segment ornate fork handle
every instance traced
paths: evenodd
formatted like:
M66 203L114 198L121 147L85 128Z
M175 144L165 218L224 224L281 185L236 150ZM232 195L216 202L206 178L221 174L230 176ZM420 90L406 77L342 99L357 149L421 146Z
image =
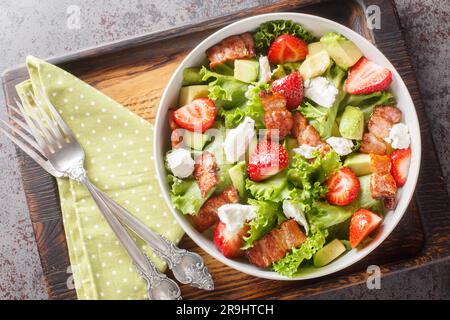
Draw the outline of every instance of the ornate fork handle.
M178 285L164 274L162 274L148 258L138 247L124 227L114 214L110 207L98 193L98 189L93 186L87 178L85 171L81 164L65 172L64 176L71 178L86 186L103 215L113 231L123 246L130 256L141 277L145 279L147 283L148 295L149 299L154 300L181 300L181 292Z
M209 290L213 290L214 284L211 276L201 257L197 254L180 248L161 235L155 232L146 226L124 208L110 198L103 192L94 186L92 186L96 192L121 222L125 224L152 247L153 251L164 260L165 260L172 271L175 277L179 282L193 286L202 289Z

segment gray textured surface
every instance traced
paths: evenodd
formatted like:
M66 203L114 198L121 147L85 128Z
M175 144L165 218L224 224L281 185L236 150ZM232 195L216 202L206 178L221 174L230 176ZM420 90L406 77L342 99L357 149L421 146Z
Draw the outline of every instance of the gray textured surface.
M26 55L31 54L41 57L53 56L127 37L199 21L205 18L222 15L241 9L276 1L203 1L199 0L179 1L154 1L122 0L1 0L0 5L0 72L7 68L23 62ZM450 1L418 0L395 0L405 30L416 69L420 87L430 122L449 190L450 163L449 159L449 128L450 124L448 87L449 81L449 15ZM0 251L0 299L46 299L41 268L12 146L4 137L0 136ZM450 298L449 285L450 263L438 263L416 270L390 276L382 280L381 290L368 290L365 285L356 286L319 296L328 299L387 299L416 298L421 299ZM71 5L78 5L81 11L80 29L67 29L67 8ZM3 92L0 92L0 107L3 111L4 100Z

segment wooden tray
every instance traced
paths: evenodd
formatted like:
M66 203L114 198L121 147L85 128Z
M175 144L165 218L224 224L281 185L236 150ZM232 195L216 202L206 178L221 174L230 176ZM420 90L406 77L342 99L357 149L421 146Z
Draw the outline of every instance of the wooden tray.
M268 12L289 11L310 13L334 20L351 28L373 42L395 66L405 81L415 103L421 126L423 151L421 172L415 196L399 225L385 242L364 260L336 274L308 281L274 281L255 278L239 272L224 265L206 254L187 237L182 240L181 246L197 252L203 256L216 283L216 289L212 292L199 291L188 286L181 287L184 299L292 299L342 288L365 281L367 265L375 264L380 266L383 275L417 267L427 263L449 257L450 231L448 197L444 184L423 106L395 7L390 0L341 1L325 2L318 0L291 0L264 7L254 8L201 23L146 35L105 45L49 60L86 81L149 121L154 120L160 96L173 71L180 62L200 41L219 28L244 17ZM70 276L69 261L55 180L18 149L18 158L24 186L50 299L76 299L76 292L67 287L67 281ZM8 103L12 103L16 95L14 86L27 77L26 69L21 66L6 72L3 76L3 85ZM367 25L364 8L374 3L381 8L381 30L370 30Z

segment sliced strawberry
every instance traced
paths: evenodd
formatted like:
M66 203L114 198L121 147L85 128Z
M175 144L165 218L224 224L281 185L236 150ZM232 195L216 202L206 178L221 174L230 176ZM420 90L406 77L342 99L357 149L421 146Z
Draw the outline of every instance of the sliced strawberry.
M286 34L278 37L273 41L269 49L268 54L268 58L270 63L275 64L281 64L287 62L295 62L300 61L305 59L308 52L308 47L306 42L296 37L291 35Z
M344 167L330 176L325 183L325 184L329 191L326 195L326 198L329 203L334 205L343 206L349 204L357 198L359 192L360 184L358 179L354 172L348 167Z
M240 256L244 253L241 248L243 245L244 240L243 239L249 229L248 224L241 228L237 234L230 234L226 229L226 224L220 221L219 221L216 227L213 240L216 247L225 257L230 258L235 258Z
M214 123L215 118L216 114L216 108L213 100L205 98L199 98L194 100L190 103L176 110L173 115L173 119L177 125L183 128L191 131L202 132L202 133L209 129Z
M266 140L262 140L262 141L258 143L256 150L250 157L249 162L247 168L247 173L250 179L254 181L261 181L266 179L276 174L284 169L288 166L288 156L286 151L279 143Z
M381 217L374 213L365 209L358 209L353 215L350 223L349 238L352 248L356 247L381 224L382 220Z
M368 60L363 56L355 65L351 67L345 86L348 93L353 94L366 94L384 90L388 88L392 81L392 72L388 69Z
M405 149L399 149L394 151L391 155L391 173L396 183L397 187L403 187L406 182L409 170L411 159L411 148Z
M281 93L285 97L287 102L286 107L290 110L297 108L303 100L304 94L303 80L299 72L294 72L280 79L273 81L272 86L272 91Z

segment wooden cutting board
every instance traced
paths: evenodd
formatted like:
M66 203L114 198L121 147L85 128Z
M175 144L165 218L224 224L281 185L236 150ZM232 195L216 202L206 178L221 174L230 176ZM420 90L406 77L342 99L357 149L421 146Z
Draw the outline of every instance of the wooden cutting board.
M202 40L219 28L247 16L278 11L288 11L310 13L336 21L358 32L376 45L396 67L406 84L415 103L421 128L423 153L421 173L415 196L400 223L384 243L362 261L336 274L317 279L302 281L275 281L260 279L241 273L222 264L205 253L186 235L179 245L202 255L215 281L216 287L213 292L200 291L188 286L181 286L184 299L294 299L345 287L365 281L367 266L374 264L380 266L383 275L420 266L434 260L449 259L450 224L448 217L448 198L423 107L421 103L415 77L394 4L388 0L343 1L298 0L294 1L281 1L273 5L249 9L193 25L150 34L48 60L74 74L149 121L153 122L161 94L174 70L186 55ZM70 265L64 233L56 184L55 180L18 149L18 157L25 191L50 299L76 299L76 293L70 285L71 279ZM2 80L8 103L12 103L16 94L13 86L27 78L26 68L20 66L5 73ZM366 21L365 8L371 5L382 7L381 30L371 30Z

